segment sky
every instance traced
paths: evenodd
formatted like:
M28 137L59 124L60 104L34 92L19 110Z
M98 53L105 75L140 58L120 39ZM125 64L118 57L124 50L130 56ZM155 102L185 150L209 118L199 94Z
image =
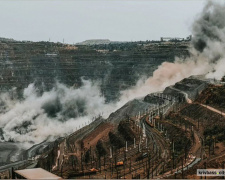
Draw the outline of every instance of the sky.
M191 26L193 21L203 8L206 1L200 0L119 0L121 1L113 0L0 0L0 37L11 38L18 40L43 41L64 42L71 44L83 41L89 39L109 39L113 41L123 41L156 40L160 40L160 37L188 37L191 33Z

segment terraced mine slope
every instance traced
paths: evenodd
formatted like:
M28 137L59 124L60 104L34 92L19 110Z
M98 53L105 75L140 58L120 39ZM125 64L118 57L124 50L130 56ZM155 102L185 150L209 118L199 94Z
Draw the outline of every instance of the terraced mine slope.
M222 91L225 87L224 85L216 86L211 84L207 81L196 76L192 76L181 81L172 86L166 88L164 92L150 94L140 99L136 99L129 102L115 112L110 115L108 119L104 119L100 117L94 120L88 125L73 133L68 136L60 138L49 144L44 144L39 148L33 147L26 155L29 160L18 162L13 166L17 168L30 167L41 167L58 175L64 178L80 178L78 179L97 178L158 178L196 178L196 170L204 168L223 168L225 159L224 154L225 147L224 144L224 115L219 112L216 108L219 101L215 101L213 107L203 104L200 100L211 96L205 96L205 92L211 92L210 89L215 88L213 92ZM1 171L3 176L7 174L7 167ZM222 99L224 94L221 94Z
M189 176L188 172L201 165L202 161L216 155L220 155L225 147L221 142L224 138L222 133L224 124L221 115L208 109L202 105L194 102L188 102L181 85L179 92L172 92L168 93L167 89L162 93L153 93L148 95L142 99L137 99L129 102L110 116L108 119L94 122L98 124L91 124L82 129L78 132L67 137L58 142L48 151L41 156L37 165L65 178L148 178L182 178ZM174 88L179 84L187 84L190 88L187 90L195 92L204 85L203 91L208 87L208 83L195 77L189 77L169 88ZM215 127L210 127L210 124L215 124ZM216 151L216 142L219 146ZM215 129L219 130L215 135ZM201 91L199 93L201 97Z
M21 149L12 143L8 143L8 147L13 146L12 152L7 152L7 148L1 150L5 155L5 161L1 164L12 162L9 156L13 153L13 157L20 156L19 161L0 167L0 176L10 178L9 167L20 168L41 167L64 178L108 178L186 178L195 178L196 170L207 167L223 168L224 154L224 121L223 102L214 97L224 98L224 85L212 85L210 81L200 76L192 76L166 88L163 92L149 94L142 98L133 100L128 102L105 119L100 116L93 119L91 123L78 130L74 129L74 133L51 142L43 142L34 146L27 150ZM55 79L70 86L81 86L81 77L92 80L100 79L102 93L110 100L114 100L117 96L119 91L133 85L139 77L145 74L150 76L155 68L166 59L170 61L174 61L174 56L181 52L188 56L186 52L187 42L173 43L158 43L142 42L114 44L102 44L86 46L82 45L78 46L67 45L44 42L34 43L34 46L28 46L26 41L16 45L16 41L7 41L7 50L2 51L2 91L15 87L11 92L21 90L34 80L41 92L47 90L54 86ZM20 56L17 52L22 47ZM23 61L18 65L19 59ZM22 55L25 51L27 56ZM3 138L1 131L0 137Z
M80 86L81 82L81 77L92 80L98 80L101 85L101 89L108 101L113 100L117 97L120 90L125 89L135 84L142 75L151 76L153 71L163 62L166 61L172 62L176 56L188 56L188 50L189 42L140 42L114 43L94 45L71 45L59 43L45 42L23 42L4 39L0 39L0 91L3 92L15 87L20 90L28 86L28 84L35 82L41 91L50 89L56 80L60 81L69 86Z

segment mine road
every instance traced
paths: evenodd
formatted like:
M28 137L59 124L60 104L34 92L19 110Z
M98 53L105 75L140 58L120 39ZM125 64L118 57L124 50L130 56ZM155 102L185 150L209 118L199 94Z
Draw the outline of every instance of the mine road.
M219 110L207 105L201 104L200 105L210 110L222 115L225 117L225 113Z

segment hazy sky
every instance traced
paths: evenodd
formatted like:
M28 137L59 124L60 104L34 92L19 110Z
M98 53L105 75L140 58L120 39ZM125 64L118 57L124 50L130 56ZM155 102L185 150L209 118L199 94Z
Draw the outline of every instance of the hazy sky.
M186 37L191 34L191 25L197 14L201 12L202 8L204 7L205 1L198 0L194 1L192 0L147 0L134 0L130 1L126 0L89 0L63 0L59 1L51 0L0 0L0 37L12 38L18 40L46 41L50 40L56 42L62 42L64 38L66 43L74 43L89 39L106 39L123 41L152 40L159 40L161 36L166 37Z

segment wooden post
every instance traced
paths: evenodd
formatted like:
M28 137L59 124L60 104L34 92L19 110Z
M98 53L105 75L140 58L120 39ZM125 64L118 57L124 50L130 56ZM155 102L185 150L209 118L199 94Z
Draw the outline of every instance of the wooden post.
M199 129L199 117L198 119L198 131Z
M209 147L209 158L210 156L211 144L211 140L210 138Z
M154 170L153 172L153 166L155 165L152 165L152 180L153 178L153 174Z
M129 170L131 174L131 157L130 159L130 165Z
M12 175L11 174L12 179L15 179L15 174L13 166L11 169L11 173Z
M99 155L99 162L100 174L101 172L101 157Z
M81 153L81 170L83 171L84 170L83 167L83 153Z
M204 164L204 169L207 169L207 165L205 161ZM205 178L206 180L206 176L205 174Z
M148 162L146 160L145 169L145 174L146 174L148 170L147 167L148 163L147 165Z
M125 164L126 163L125 160L123 165L124 167L124 179L126 179L125 174L125 167L126 169Z
M187 154L187 143L185 146L185 162L186 164Z
M106 158L105 160L105 154L104 157L104 170L105 168L105 162Z
M63 179L62 171L63 173L63 164L61 167L61 176Z
M151 154L149 152L148 161L149 166L148 171L148 180L150 178L150 174L151 162Z
M113 174L113 167L114 169L113 164L113 160L112 159L111 164L112 176Z
M224 167L225 161L223 161L222 166L222 167L224 171ZM225 179L225 176L223 176L223 179Z
M172 153L173 159L173 170L175 167L175 157L174 152Z
M184 179L183 166L183 157L182 160L182 179Z

